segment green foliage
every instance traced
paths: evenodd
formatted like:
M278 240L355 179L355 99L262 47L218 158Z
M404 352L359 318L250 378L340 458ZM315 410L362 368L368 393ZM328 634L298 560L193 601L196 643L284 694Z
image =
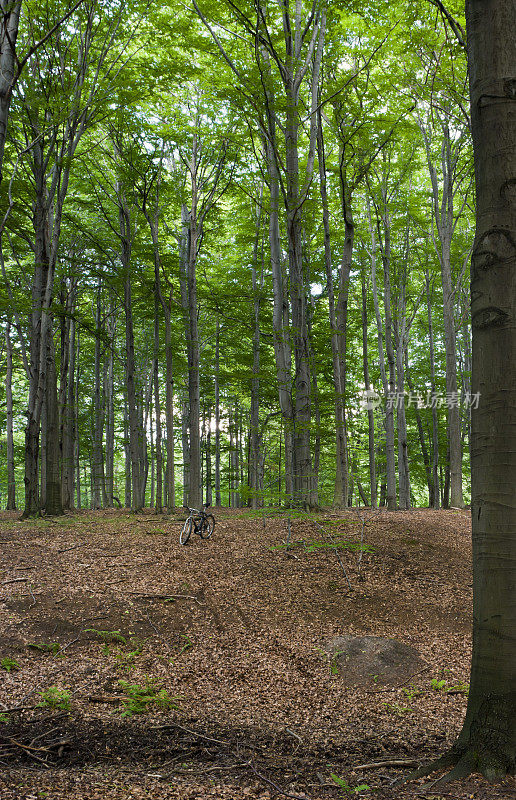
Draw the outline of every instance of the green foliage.
M403 693L407 696L408 700L410 701L415 697L421 694L423 692L422 691L412 686L408 687L403 687L402 689Z
M407 713L411 713L412 709L409 707L403 706L397 703L385 702L381 704L384 705L387 711L393 714L399 715L399 716L403 715Z
M132 684L127 681L120 679L119 684L128 698L123 700L124 710L121 716L130 716L134 714L144 713L152 706L160 709L173 708L179 708L175 701L183 698L177 697L171 698L165 689L157 689L155 680L147 680L144 685L136 684Z
M461 682L451 685L447 685L447 681L444 679L437 679L433 678L430 683L432 690L439 692L460 694L463 693L467 695L469 692L469 684Z
M70 703L71 693L69 690L63 689L57 686L53 685L46 690L38 692L42 699L38 706L68 711L71 707Z
M26 646L35 650L46 653L50 653L56 655L60 652L61 648L60 644L56 642L49 643L30 643Z
M127 639L117 630L110 631L108 630L100 630L92 628L86 628L83 632L93 633L105 643L107 644L112 643L116 643L127 644Z
M359 794L370 789L369 785L361 784L353 788L345 779L341 778L334 773L331 773L331 777L335 784L342 790L343 794Z
M20 667L17 661L8 657L4 657L0 662L0 667L9 673L13 671L19 671Z

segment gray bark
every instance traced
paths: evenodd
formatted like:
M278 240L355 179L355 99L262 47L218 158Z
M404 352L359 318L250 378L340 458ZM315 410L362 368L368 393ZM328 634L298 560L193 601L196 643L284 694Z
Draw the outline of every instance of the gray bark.
M5 333L6 359L6 447L7 469L7 497L6 510L16 510L16 491L15 472L14 449L13 416L13 398L12 387L13 365L13 357L12 342L10 337L11 323L8 318Z
M473 628L473 651L467 713L459 741L463 765L492 777L514 774L516 757L516 672L514 579L516 559L516 256L516 195L514 191L516 156L516 127L514 121L516 49L514 3L489 0L469 0L466 4L471 105L476 185L476 232L472 263L471 291L473 335L472 366L472 392L480 394L479 407L472 412Z

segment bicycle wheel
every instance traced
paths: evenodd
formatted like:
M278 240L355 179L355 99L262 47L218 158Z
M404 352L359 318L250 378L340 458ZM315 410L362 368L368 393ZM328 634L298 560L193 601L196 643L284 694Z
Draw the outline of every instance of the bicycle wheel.
M203 518L200 528L199 532L201 539L206 539L210 538L213 532L215 525L215 518L210 513Z
M180 545L186 545L192 533L193 521L191 517L188 517L185 521L182 529L180 535Z

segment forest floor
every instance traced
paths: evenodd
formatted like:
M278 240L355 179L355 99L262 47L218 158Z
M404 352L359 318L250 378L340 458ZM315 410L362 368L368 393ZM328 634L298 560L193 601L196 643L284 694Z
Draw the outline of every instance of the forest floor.
M143 799L154 800L270 800L283 797L316 800L343 798L482 800L515 798L514 783L492 786L479 776L457 784L424 788L421 781L401 784L412 768L438 755L454 741L464 716L469 668L471 612L470 523L467 512L416 510L393 513L356 510L340 514L328 512L292 520L290 546L286 515L263 520L243 510L219 509L215 532L208 542L194 535L187 547L179 545L180 514L156 518L149 512L136 516L123 511L88 512L21 523L17 513L0 514L0 799L7 800ZM362 685L350 684L323 650L330 639L344 635L387 637L415 647L423 661L416 673L385 686L376 675L365 675Z

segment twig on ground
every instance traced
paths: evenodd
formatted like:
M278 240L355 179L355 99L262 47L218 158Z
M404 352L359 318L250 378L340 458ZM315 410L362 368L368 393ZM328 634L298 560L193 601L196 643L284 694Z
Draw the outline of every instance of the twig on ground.
M5 581L2 582L2 585L6 585L21 582L26 582L30 579L28 578L14 578L16 579L12 579Z
M33 592L32 588L30 584L28 584L28 589L33 601L29 606L28 608L30 609L37 605L36 597L35 596Z
M280 786L267 777L257 771L251 762L248 762L249 766L255 775L265 782L271 786L280 794L284 796L289 798L293 798L293 800L310 800L305 795L302 799L300 795L290 793L282 790Z
M146 612L146 616L149 623L157 635L161 638L162 638L160 632L150 617L151 616L147 613Z
M206 736L190 729L184 727L176 723L171 722L166 724L157 726L153 726L153 730L161 730L171 728L176 728L196 737L204 740L209 741L226 746L230 747L232 743Z
M76 545L62 549L60 549L56 552L60 553L63 553L71 551L86 546L85 542L80 544Z
M203 604L194 596L178 594L151 594L135 592L130 592L129 594L140 599L159 599L164 600L179 599L183 599L195 601L199 606L203 607Z
M56 655L61 655L68 647L77 642L80 638L80 633L77 637L69 642L61 648L60 649Z

